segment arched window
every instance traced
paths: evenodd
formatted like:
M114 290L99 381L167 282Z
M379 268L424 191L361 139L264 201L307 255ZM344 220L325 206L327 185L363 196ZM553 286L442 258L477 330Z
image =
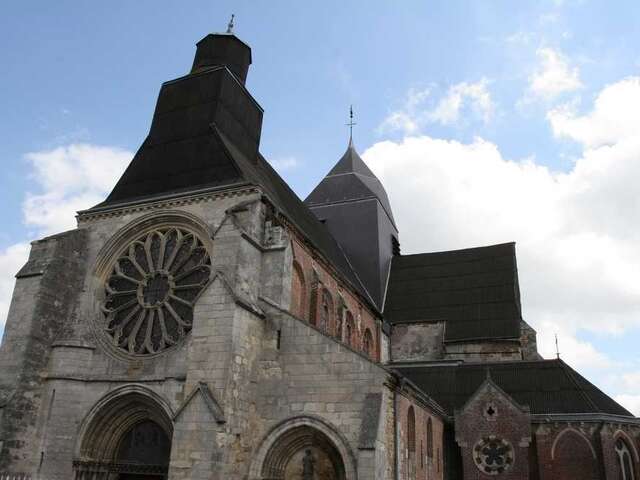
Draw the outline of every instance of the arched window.
M415 456L416 448L416 433L415 414L413 406L410 406L407 415L407 440L406 438L407 446L407 459L408 463L407 466L408 480L414 480L416 477L416 454Z
M634 470L633 465L631 453L626 442L622 438L618 438L615 443L615 449L617 456L617 461L620 473L619 476L620 480L635 480Z
M300 318L304 318L306 290L303 271L298 262L294 261L293 265L292 274L291 308L291 312L296 316Z
M558 434L552 446L551 457L551 468L552 474L551 478L568 479L593 480L600 479L597 460L595 452L588 438L578 431L571 428L567 428Z
M349 345L353 347L354 342L355 338L355 326L353 316L351 312L347 310L345 317L345 335L344 342Z
M320 321L318 327L328 332L331 324L331 314L333 310L333 303L332 298L330 294L327 289L323 289L322 294L320 312Z
M369 356L373 358L374 357L373 346L373 337L370 329L368 328L367 327L363 336L363 348L364 352L368 354Z
M430 417L427 422L427 429L426 427L427 435L427 455L429 459L432 459L433 455L433 429L432 420Z

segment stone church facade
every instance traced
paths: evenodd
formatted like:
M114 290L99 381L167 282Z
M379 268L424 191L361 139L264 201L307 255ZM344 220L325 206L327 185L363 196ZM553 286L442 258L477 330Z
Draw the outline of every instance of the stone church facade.
M536 351L535 332L522 320L514 244L414 255L401 255L398 230L385 189L352 146L303 203L258 152L263 111L244 86L252 50L232 33L208 35L199 42L190 74L162 84L149 135L105 202L77 214L78 228L33 242L29 260L19 272L0 350L0 480L91 480L224 479L251 480L473 479L486 478L553 480L588 479L640 480L640 424L636 418L560 360L543 360Z

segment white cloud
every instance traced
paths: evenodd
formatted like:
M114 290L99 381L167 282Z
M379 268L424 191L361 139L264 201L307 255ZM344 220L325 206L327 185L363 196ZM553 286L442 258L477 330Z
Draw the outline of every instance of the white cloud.
M425 125L433 123L448 125L459 123L463 114L466 120L470 118L482 120L485 124L490 121L494 113L495 107L488 88L488 79L482 79L476 83L462 82L449 87L446 94L437 102L432 102L432 88L418 89L410 89L408 93L402 108L390 113L378 128L378 132L400 131L407 135L417 134Z
M428 115L432 122L438 122L445 125L458 122L461 110L466 102L477 115L486 123L491 119L494 111L494 106L489 92L487 89L487 79L483 79L476 83L471 83L463 82L449 88L447 95L439 102L437 107Z
M283 171L293 169L300 165L299 161L294 157L289 156L289 157L276 158L276 159L270 161L273 168L279 171Z
M545 100L553 100L562 94L575 91L582 88L578 67L570 66L569 59L558 50L548 47L542 47L537 50L538 65L536 69L529 78L529 89L528 93L529 97L537 98ZM533 98L527 98L529 101Z
M119 148L82 144L72 144L67 146L44 151L32 152L24 155L31 167L31 175L37 187L37 192L27 192L23 205L23 213L25 224L34 228L33 235L39 237L76 227L75 215L78 210L88 208L102 201L115 183L132 157L132 153ZM8 310L15 281L14 275L25 262L29 251L29 243L20 243L11 246L0 253L0 323L0 331L2 330Z
M14 276L25 263L28 257L29 247L29 243L21 243L10 246L0 253L0 271L2 274L0 277L0 332L2 331L6 320L15 281Z
M75 227L75 212L81 209L88 208L101 201L113 186L132 157L132 153L122 149L86 144L73 144L51 150L27 153L25 157L32 167L32 176L38 186L38 193L27 192L23 207L24 218L27 225L35 227L40 235L50 234Z
M610 368L617 364L589 343L578 339L581 330L614 335L640 327L640 199L636 182L640 175L640 121L632 122L634 131L627 125L607 129L605 145L598 138L603 118L615 118L614 108L640 111L640 79L627 79L604 90L598 98L591 113L583 116L571 115L563 119L562 129L555 125L554 129L581 142L584 150L569 172L555 172L537 162L535 158L512 160L503 157L497 145L479 138L468 144L424 136L407 137L402 142L380 141L365 152L363 157L384 183L389 193L400 230L404 253L442 250L511 241L517 242L524 317L540 332L540 350L549 357L555 353L553 334L558 332L562 357L580 368ZM625 105L599 100L618 88L627 92Z
M618 395L614 397L615 400L636 416L640 416L640 395L621 394L623 395Z
M631 141L638 136L640 121L640 112L637 108L640 103L640 77L630 77L604 88L596 98L593 110L589 114L582 116L576 115L576 105L571 103L560 106L550 111L547 116L556 136L569 138L583 144L588 148L595 148L611 144L617 144L623 141Z

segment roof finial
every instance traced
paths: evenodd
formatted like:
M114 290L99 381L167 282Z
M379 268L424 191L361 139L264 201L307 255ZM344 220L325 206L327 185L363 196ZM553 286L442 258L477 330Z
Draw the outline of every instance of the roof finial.
M558 336L556 332L555 336L555 340L556 352L557 359L560 359L560 355L558 343Z
M350 127L350 139L349 144L352 145L352 142L353 126L358 124L353 121L353 108L351 104L350 106L350 121L346 125Z
M233 33L234 23L234 19L235 15L233 14L232 13L231 18L228 24L226 33L231 34Z

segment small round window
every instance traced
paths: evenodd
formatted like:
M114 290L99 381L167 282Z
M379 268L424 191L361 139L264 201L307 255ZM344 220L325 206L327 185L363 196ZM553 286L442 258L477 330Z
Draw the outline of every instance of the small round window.
M492 435L482 439L475 444L473 452L475 464L481 472L490 475L497 475L506 471L513 465L514 459L513 450L509 442L501 438Z

